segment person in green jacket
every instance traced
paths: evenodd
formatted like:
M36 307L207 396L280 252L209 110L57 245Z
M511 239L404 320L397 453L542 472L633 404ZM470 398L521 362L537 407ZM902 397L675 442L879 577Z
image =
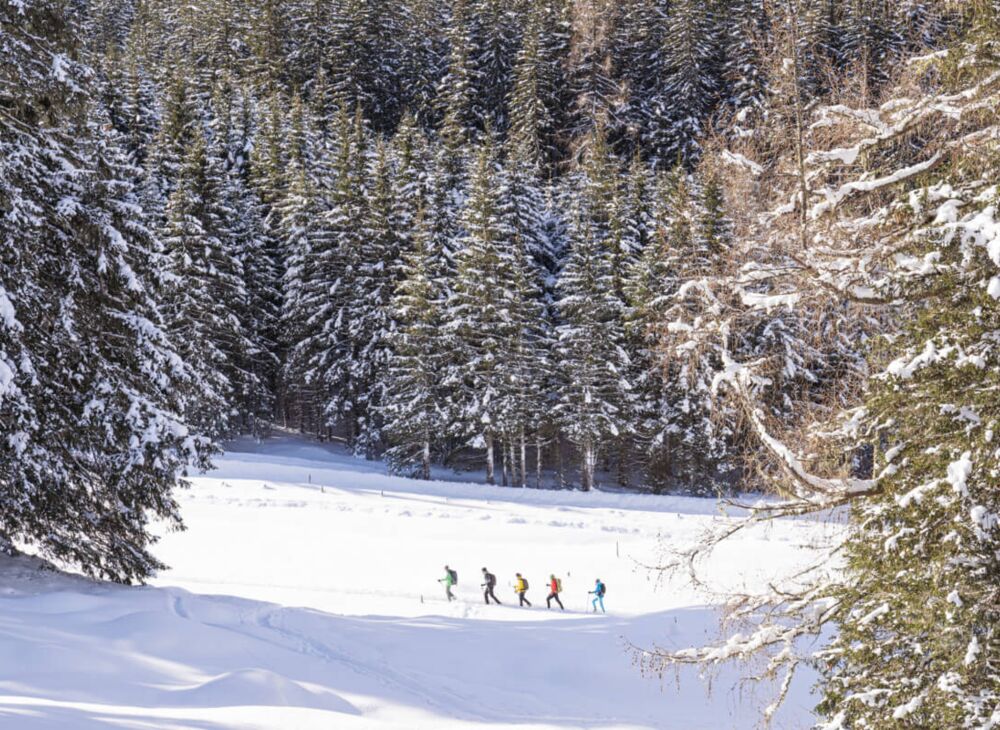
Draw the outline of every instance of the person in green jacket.
M453 594L451 589L457 582L457 573L445 564L444 568L446 572L445 577L439 580L439 582L444 584L446 592L447 600L450 602L456 598Z

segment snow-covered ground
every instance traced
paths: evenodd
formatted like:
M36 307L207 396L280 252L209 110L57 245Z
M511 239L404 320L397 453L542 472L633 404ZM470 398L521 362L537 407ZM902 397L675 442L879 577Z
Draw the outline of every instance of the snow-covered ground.
M719 629L712 601L678 578L663 583L638 565L657 561L664 546L692 541L711 520L723 519L711 500L508 489L447 482L419 482L387 477L382 465L355 460L330 448L282 436L263 445L240 442L181 497L187 532L166 534L156 553L172 567L146 588L123 588L42 570L32 558L0 559L0 728L306 729L527 728L666 728L714 730L755 727L761 698L739 693L737 668L722 669L708 686L693 670L659 679L639 675L628 645L682 647L712 639ZM723 585L753 587L809 558L810 544L832 527L808 521L787 521L739 538L718 552L710 567ZM810 677L801 676L773 727L802 728L810 719ZM498 575L501 606L484 606L479 587L482 565ZM545 608L546 580L552 571L563 577L565 613ZM608 584L607 615L591 615L587 593L598 576ZM511 587L516 570L530 579L533 609L517 609ZM448 605L438 582L446 562L459 571L458 601Z

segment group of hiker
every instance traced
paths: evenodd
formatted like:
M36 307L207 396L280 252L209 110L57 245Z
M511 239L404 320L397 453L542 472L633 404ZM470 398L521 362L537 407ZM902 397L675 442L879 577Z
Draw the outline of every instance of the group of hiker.
M482 573L484 582L480 585L484 590L484 601L489 606L491 600L498 605L502 605L500 600L495 595L497 580L496 576L483 566ZM546 599L547 608L551 609L553 600L561 610L566 610L560 598L563 589L561 579L552 573L548 583L549 593ZM514 585L514 591L519 600L519 606L533 606L526 596L529 587L529 581L520 573L516 573ZM447 601L457 600L451 589L456 585L458 580L457 571L445 564L445 576L438 581L445 586ZM596 613L599 605L602 614L605 610L603 598L606 592L606 585L598 578L595 582L594 590L588 591L588 595L593 595L592 606L592 612Z

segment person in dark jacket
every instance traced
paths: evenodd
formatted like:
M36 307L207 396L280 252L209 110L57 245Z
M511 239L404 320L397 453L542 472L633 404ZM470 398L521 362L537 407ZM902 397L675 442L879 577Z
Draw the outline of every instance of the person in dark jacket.
M481 585L484 589L484 596L485 602L488 606L491 598L498 605L502 604L493 593L496 585L496 576L488 571L486 567L482 567L482 571L485 582Z
M551 608L551 601L554 599L559 606L561 610L565 610L563 605L559 597L560 589L561 588L559 578L558 580L554 574L550 576L550 594L546 597L547 608Z

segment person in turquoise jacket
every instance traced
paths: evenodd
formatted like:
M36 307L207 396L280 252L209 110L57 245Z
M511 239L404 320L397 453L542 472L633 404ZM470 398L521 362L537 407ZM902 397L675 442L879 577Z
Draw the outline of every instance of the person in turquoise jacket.
M606 613L603 600L606 590L605 586L602 581L598 578L595 583L595 589L587 593L595 596L592 602L592 612L596 613L599 604L602 612L602 613Z

